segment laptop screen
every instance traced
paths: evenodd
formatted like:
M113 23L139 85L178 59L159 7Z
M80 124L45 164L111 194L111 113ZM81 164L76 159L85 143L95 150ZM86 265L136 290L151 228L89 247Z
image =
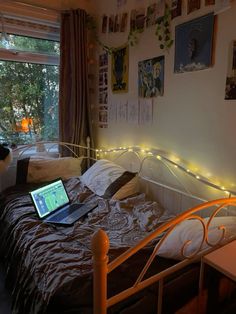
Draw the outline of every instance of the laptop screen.
M51 213L60 207L61 207L69 203L69 199L65 189L62 180L58 180L54 182L42 187L30 192L33 201L38 213L40 218L44 217Z

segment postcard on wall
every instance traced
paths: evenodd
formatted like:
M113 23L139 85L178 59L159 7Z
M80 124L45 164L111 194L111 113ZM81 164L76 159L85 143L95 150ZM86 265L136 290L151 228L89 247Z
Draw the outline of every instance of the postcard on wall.
M109 102L108 113L108 121L111 122L116 122L117 120L117 103L115 101L111 101Z
M225 99L228 100L232 99L236 99L236 40L230 44L228 62L228 66L226 82L225 95Z
M187 0L187 14L188 14L196 10L200 9L201 1L202 0Z
M140 124L152 124L153 120L153 99L141 99L139 100L140 114Z
M141 33L144 29L145 21L145 8L140 8L138 9L133 9L130 14L130 31L139 30Z
M121 93L128 92L128 61L129 57L128 52L128 46L123 46L123 47L116 49L112 51L111 72L111 76L112 92L115 93Z
M158 0L157 3L157 15L158 19L164 16L165 12L165 0Z
M123 13L121 17L120 32L126 32L127 28L128 14L129 13Z
M102 67L107 66L108 64L108 52L105 52L99 55L99 66Z
M147 98L151 97L155 97L159 95L162 96L164 92L164 56L160 56L155 58L142 61L138 63L138 85L139 97Z
M172 0L171 5L171 18L173 19L179 16L181 16L182 12L182 0Z
M120 101L121 102L117 102L117 121L120 122L127 122L127 112L128 102Z
M138 100L132 100L134 101L129 101L128 104L128 123L134 124L138 124L139 122L139 104Z
M102 20L102 33L106 33L107 31L108 20L108 16L107 15L103 15Z
M205 69L212 65L213 48L214 34L214 24L215 18L213 13L204 16L176 26L175 31L175 56L174 73L180 73L193 71Z
M114 19L115 19L114 15L110 15L109 18L108 27L108 31L109 33L114 32L114 21L115 23Z

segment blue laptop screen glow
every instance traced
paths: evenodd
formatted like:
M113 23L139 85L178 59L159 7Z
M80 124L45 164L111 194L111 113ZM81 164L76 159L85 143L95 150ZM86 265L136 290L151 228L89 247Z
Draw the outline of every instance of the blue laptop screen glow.
M60 207L69 203L69 199L64 187L64 186L61 180L52 183L48 185L35 190L29 193L31 194L31 195L37 210L40 217L41 218L46 216Z

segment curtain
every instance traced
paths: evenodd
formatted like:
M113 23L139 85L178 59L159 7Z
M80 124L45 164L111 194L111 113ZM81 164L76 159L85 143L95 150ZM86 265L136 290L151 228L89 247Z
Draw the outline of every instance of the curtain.
M88 81L87 47L86 11L80 9L64 11L61 16L60 59L60 80L59 103L59 137L60 141L73 143L86 146L86 140L89 135L91 141L91 146L93 146L90 113Z

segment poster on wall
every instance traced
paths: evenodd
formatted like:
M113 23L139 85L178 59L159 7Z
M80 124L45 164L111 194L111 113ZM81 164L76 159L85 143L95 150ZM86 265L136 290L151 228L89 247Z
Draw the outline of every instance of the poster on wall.
M200 9L200 7L201 1L199 0L187 0L187 14L188 14L199 9Z
M99 85L98 92L99 90L98 97L98 101L99 105L98 110L98 124L100 128L107 128L108 126L108 75L108 52L103 52L103 53L99 55L99 79L98 83Z
M128 52L128 46L123 46L123 47L116 49L112 51L111 70L111 76L112 92L115 93L121 93L128 92L128 61L129 57Z
M171 3L171 18L173 19L179 16L181 16L182 12L182 0L172 0Z
M212 13L204 16L176 26L175 31L175 56L174 73L180 73L193 71L205 69L212 65L213 46L214 32L214 14Z
M138 85L139 97L147 98L151 97L162 96L164 92L164 56L159 56L161 57L156 57L152 59L145 60L138 63Z
M229 52L228 65L227 77L226 79L225 98L226 100L235 99L236 99L236 40L230 44Z

